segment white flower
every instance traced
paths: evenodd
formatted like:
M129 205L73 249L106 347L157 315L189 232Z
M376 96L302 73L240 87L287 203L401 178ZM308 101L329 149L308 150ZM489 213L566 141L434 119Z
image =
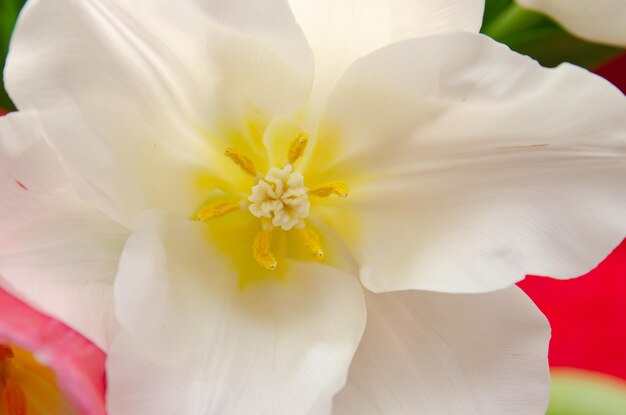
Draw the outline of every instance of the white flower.
M547 15L563 25L567 30L580 37L592 41L626 48L626 1L622 0L516 0L521 6Z
M0 117L0 286L17 293L35 306L68 323L102 348L106 349L116 331L116 323L113 310L112 285L123 245L129 234L128 230L108 218L90 204L77 196L56 156L45 142L35 114L28 112L19 112Z
M529 300L511 285L528 273L573 277L590 269L620 241L626 228L625 138L626 100L612 85L572 65L548 70L479 34L482 1L386 0L316 2L291 0L168 1L30 0L19 19L6 68L6 85L22 113L0 119L3 166L0 232L0 273L9 286L46 311L58 315L108 349L109 414L329 414L456 414L543 414L547 400L547 324ZM104 329L113 278L116 321ZM117 256L130 231L116 272Z

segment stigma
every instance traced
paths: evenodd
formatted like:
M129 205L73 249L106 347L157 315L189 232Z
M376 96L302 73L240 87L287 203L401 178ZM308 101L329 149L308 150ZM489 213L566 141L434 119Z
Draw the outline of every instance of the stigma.
M271 168L264 178L259 180L257 184L252 187L252 194L247 200L251 202L247 209L257 218L266 219L263 223L266 229L273 227L279 227L287 231L297 225L304 226L303 220L309 215L310 206L307 189L304 185L304 176L299 172L293 172L292 164L286 164L282 169L276 168ZM271 222L271 227L267 225Z

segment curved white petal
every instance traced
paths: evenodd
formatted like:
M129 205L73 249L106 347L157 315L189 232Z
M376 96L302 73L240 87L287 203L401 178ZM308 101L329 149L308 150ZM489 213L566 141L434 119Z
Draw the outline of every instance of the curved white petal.
M263 281L242 287L231 264L209 238L203 225L174 216L148 212L125 247L115 287L117 315L122 327L120 336L114 342L108 360L108 408L111 415L143 413L154 415L179 413L189 415L230 414L304 414L319 401L326 402L344 385L349 364L363 332L365 321L364 299L357 279L334 269L319 264L292 262L286 275L280 280Z
M316 0L288 0L298 22L304 31L315 55L315 74L316 80L312 106L320 105L315 99L324 99L336 81L347 67L358 58L379 48L400 40L448 32L463 31L478 32L481 26L485 0Z
M12 113L0 118L0 284L43 311L65 322L106 350L117 326L113 313L112 284L122 246L127 236L126 230L77 197L51 148L44 142L35 116L27 113Z
M622 0L515 0L523 7L548 15L574 34L588 40L622 47L626 47L626 2Z
M327 176L348 181L352 188L350 196L336 205L353 213L355 224L337 220L333 225L351 242L360 263L362 282L373 291L420 289L453 292L481 292L505 287L523 278L526 273L559 277L579 276L600 262L626 236L626 99L615 87L598 77L570 65L548 70L482 35L454 34L399 43L361 59L348 71L331 98L326 117L334 133L320 132L318 148L341 148L337 164L328 167ZM328 207L323 215L332 219L334 211ZM319 169L322 159L310 161ZM339 145L327 141L340 136Z
M545 318L519 288L513 287L504 291L477 295L446 294L412 291L371 295L367 296L368 320L364 336L351 367L347 387L335 397L333 415L366 415L461 414L472 415L495 414L520 415L544 415L547 407L550 383L547 356L550 328Z
M21 14L13 36L5 74L7 89L19 109L38 109L52 144L72 169L72 178L80 192L122 223L132 226L146 207L161 207L191 215L207 195L197 191L197 182L204 175L220 169L211 164L215 151L223 158L225 129L259 107L268 113L293 111L303 105L308 95L313 69L312 56L303 34L285 2L278 0L213 2L183 1L60 0L56 1L29 1Z

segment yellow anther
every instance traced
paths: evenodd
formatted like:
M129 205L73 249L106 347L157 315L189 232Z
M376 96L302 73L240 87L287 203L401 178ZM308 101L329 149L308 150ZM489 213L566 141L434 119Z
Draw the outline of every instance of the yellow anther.
M291 165L300 158L301 158L305 150L308 143L308 135L303 132L293 141L289 149L288 157L288 161Z
M301 239L305 247L308 249L312 256L319 260L324 259L325 254L320 244L320 239L318 234L312 230L308 228L301 228L299 232Z
M253 163L250 159L236 151L235 149L228 147L225 151L225 155L229 158L243 170L247 174L253 177L256 177L257 173L256 169Z
M4 396L4 405L7 411L7 415L27 415L27 402L25 394L21 387L11 381L7 381L3 392Z
M331 195L331 194L335 194L340 197L345 198L349 193L349 189L346 183L340 181L336 181L320 187L309 191L309 195L321 197L327 197Z
M276 269L278 263L271 251L272 230L261 230L256 237L253 246L253 255L256 261L263 267L269 270L273 270Z
M239 203L228 202L224 201L220 201L203 208L199 210L196 216L198 221L205 221L214 218L223 216L229 213L240 209L241 207Z

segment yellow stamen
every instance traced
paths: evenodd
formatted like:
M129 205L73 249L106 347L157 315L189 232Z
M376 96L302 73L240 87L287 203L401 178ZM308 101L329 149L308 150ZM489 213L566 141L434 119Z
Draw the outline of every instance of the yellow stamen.
M288 156L288 161L291 165L300 158L301 158L305 150L308 143L308 135L305 133L301 133L292 143L289 149Z
M271 246L272 230L261 230L256 237L253 246L253 255L256 261L263 267L269 270L273 270L276 269L278 263L271 251Z
M325 254L320 244L320 239L318 234L312 230L307 228L301 228L299 232L301 239L304 245L309 251L316 259L320 260L324 259Z
M309 191L309 195L321 197L327 197L331 195L331 194L335 194L340 197L345 198L349 193L349 189L346 183L340 181L336 181L315 189Z
M228 147L225 151L225 155L228 157L236 164L247 174L253 177L256 177L257 173L256 169L253 163L250 159L236 151L235 149Z
M231 202L221 201L203 208L198 212L196 216L199 221L205 221L213 218L220 217L232 212L241 209L240 204Z
M24 392L20 386L8 380L4 389L4 403L8 412L8 415L27 415L27 401Z

